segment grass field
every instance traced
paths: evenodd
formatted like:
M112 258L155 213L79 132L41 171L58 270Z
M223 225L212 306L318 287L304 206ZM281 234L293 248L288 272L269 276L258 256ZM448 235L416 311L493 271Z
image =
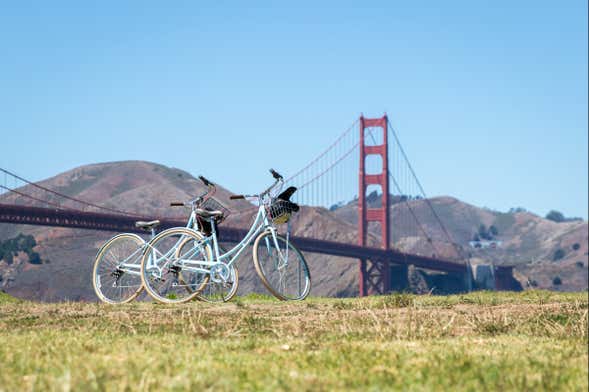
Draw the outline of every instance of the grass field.
M240 298L230 304L216 305L194 303L178 306L164 306L151 303L137 303L118 307L87 303L42 304L15 300L0 293L0 391L39 390L270 390L571 390L588 391L588 300L587 293L569 294L535 291L517 294L485 292L443 297L433 296L396 295L358 299L310 299L301 303L284 303L260 296Z

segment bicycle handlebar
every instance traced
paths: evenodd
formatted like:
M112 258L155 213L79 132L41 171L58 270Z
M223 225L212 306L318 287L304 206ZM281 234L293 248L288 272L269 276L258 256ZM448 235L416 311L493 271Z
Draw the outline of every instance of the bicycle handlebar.
M204 185L209 186L210 186L214 187L215 185L203 176L202 175L198 177L204 184Z
M216 191L216 185L204 177L203 175L197 176L208 189L201 195L187 202L171 202L170 205L172 207L195 207L199 205L208 195L212 196Z
M282 183L284 180L282 175L281 175L273 169L270 169L270 172L275 179L275 182L269 187L265 190L259 194L255 195L231 195L229 198L232 200L251 198L255 197L258 198L264 197L266 195L279 183Z
M270 172L275 179L278 180L283 180L283 179L282 175L281 175L273 169L270 169Z
M201 196L199 196L187 202L171 202L170 205L172 207L193 207L197 206L202 202L204 198L209 192L207 192Z
M263 192L259 195L262 196L267 195L278 183L282 182L282 178L277 178L274 183Z

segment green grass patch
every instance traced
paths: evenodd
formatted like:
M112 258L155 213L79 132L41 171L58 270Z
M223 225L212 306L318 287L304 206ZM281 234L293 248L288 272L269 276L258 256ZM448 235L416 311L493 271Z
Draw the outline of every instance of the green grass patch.
M543 292L503 293L481 292L447 297L404 294L352 299L312 298L305 302L285 303L263 296L247 296L228 304L191 303L174 306L137 303L120 306L85 303L40 304L26 301L4 300L0 292L0 391L25 390L228 390L525 390L587 390L587 295Z
M0 291L0 306L1 304L12 303L20 302L22 301L16 298L15 298L4 292Z

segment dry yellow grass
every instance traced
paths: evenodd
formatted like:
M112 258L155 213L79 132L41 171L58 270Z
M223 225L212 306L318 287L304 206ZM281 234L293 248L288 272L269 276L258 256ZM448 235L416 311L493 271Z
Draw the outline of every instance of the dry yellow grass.
M283 303L259 296L239 299L233 303L218 305L194 303L177 306L136 303L119 307L84 303L41 304L0 299L0 390L178 390L199 388L221 390L340 390L344 389L441 390L505 389L587 390L587 294L562 294L543 292L520 293L479 293L448 297L397 295L359 299L313 299L300 303Z

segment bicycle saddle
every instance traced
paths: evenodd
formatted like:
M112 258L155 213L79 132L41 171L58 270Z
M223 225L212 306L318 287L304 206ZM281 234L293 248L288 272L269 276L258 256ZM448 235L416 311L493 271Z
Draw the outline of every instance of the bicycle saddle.
M160 221L158 220L155 220L151 221L139 221L135 222L135 226L142 229L146 230L150 230L155 228L159 226L160 225Z
M207 219L209 218L216 217L214 218L223 216L223 212L222 211L214 210L210 210L212 211L197 208L196 210L195 208L195 213L203 218Z

